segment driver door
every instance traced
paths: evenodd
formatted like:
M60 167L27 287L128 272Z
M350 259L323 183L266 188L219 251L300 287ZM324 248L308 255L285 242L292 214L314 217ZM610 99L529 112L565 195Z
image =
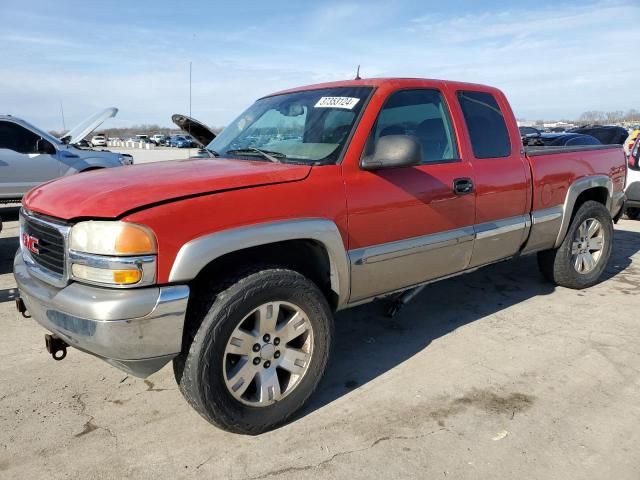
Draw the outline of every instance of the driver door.
M374 171L350 170L345 174L349 220L349 257L351 264L352 285L350 301L358 301L459 272L467 268L471 257L474 237L475 197L473 189L471 164L460 153L446 100L438 88L418 88L396 91L387 98L370 133L365 150L365 155L382 135L408 135L418 140L422 148L422 165Z
M55 146L35 133L18 124L8 121L0 121L0 198L20 198L28 191L37 185L60 176L61 165L57 157ZM42 140L44 148L40 150L49 153L38 153L37 144L38 140Z

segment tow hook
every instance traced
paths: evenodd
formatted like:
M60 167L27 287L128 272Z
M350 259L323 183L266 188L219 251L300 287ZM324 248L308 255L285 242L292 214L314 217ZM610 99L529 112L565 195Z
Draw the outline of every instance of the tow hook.
M21 297L16 297L15 301L17 310L21 313L24 318L31 318L31 315L28 314L26 306L24 302Z
M58 361L62 360L66 357L68 344L59 338L49 334L45 334L45 345L47 350L52 356L54 360Z

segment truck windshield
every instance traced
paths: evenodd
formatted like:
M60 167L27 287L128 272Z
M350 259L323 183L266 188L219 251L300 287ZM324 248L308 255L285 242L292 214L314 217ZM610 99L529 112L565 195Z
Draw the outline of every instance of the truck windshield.
M266 97L258 100L219 134L206 148L211 151L226 157L266 160L260 149L283 162L300 162L318 164L336 163L352 130L362 108L372 89L371 87L340 87L303 91Z

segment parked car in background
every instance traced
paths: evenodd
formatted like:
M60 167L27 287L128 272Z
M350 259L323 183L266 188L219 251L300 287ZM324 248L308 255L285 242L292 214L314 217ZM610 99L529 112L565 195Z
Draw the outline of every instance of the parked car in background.
M91 140L91 145L95 147L102 146L107 146L107 139L105 134L98 134L94 136L93 136Z
M639 141L640 133L640 129L633 129L629 135L629 136L625 145L625 150L628 154L633 150L635 143Z
M587 125L580 127L573 128L567 131L569 132L590 135L598 139L603 145L624 145L625 141L629 135L629 132L624 128L617 126Z
M59 180L33 189L24 200L22 245L13 262L19 293L17 307L49 331L48 352L58 357L74 345L136 376L147 377L173 360L174 375L186 400L210 423L233 432L255 435L283 424L308 401L327 367L334 337L333 312L387 296L412 295L419 286L513 257L537 253L540 271L551 283L578 290L598 283L613 249L613 221L622 208L626 158L620 146L544 147L523 148L514 115L504 93L492 87L458 82L396 78L353 80L301 87L260 98L206 146L215 159L152 163ZM43 258L31 242L44 230L51 241L50 257Z
M636 141L630 152L628 159L628 168L626 185L625 190L626 195L625 210L626 215L631 219L640 219L640 141Z
M568 146L602 145L598 139L593 136L573 133L543 133L539 136L535 137L529 137L525 138L525 145L532 146L549 146L553 147L558 146Z
M166 143L167 137L166 135L162 134L154 134L150 139L154 144L159 145L163 145Z
M190 135L184 135L185 140L188 142L188 146L191 148L196 147L200 144Z
M140 144L151 144L155 145L154 141L148 137L148 135L143 134L139 134L132 137L127 138L125 142L130 142Z
M175 147L179 137L181 138L181 136L179 135L172 135L167 139L166 144L166 145L171 147Z
M191 148L197 146L197 143L193 139L193 138L186 135L175 135L171 137L169 142L170 146L180 148Z
M107 118L112 118L117 112L116 108L104 110L86 120L59 139L19 118L8 115L0 117L0 202L19 201L27 191L39 184L59 177L90 170L133 164L133 156L104 150L97 151L90 148L79 148L78 144Z
M534 137L539 136L542 132L542 131L536 128L532 127L524 126L520 126L522 127L518 127L521 137Z

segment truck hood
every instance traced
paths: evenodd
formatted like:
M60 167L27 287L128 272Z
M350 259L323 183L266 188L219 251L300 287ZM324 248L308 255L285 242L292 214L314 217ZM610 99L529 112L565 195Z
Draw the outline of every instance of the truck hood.
M110 107L96 113L83 121L75 127L70 130L62 137L60 139L63 143L72 144L78 143L102 124L105 120L116 116L118 109L114 107Z
M215 158L211 159L167 161L93 171L62 178L36 187L25 196L23 203L27 209L49 216L67 220L82 218L116 218L129 211L156 204L229 190L302 180L308 176L312 167L304 165L280 164L276 163Z

